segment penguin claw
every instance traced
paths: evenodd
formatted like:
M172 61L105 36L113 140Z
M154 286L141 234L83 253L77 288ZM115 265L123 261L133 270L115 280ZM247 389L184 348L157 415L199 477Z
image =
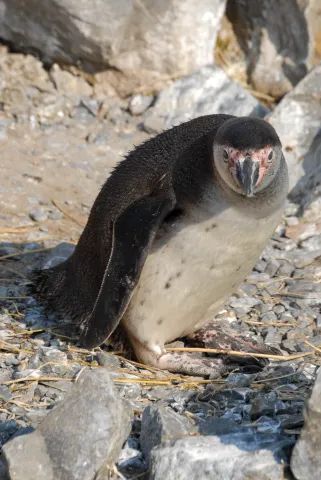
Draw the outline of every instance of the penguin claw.
M233 356L232 354L224 357L223 362L227 365L230 363L237 363L247 369L251 368L257 371L260 370L269 363L268 358L259 358L254 356L256 353L270 355L280 354L280 351L275 347L266 345L246 336L230 327L223 321L215 319L196 332L188 336L187 340L190 345L197 347L219 349L236 351L253 354L253 356ZM212 357L215 354L208 353L208 356Z

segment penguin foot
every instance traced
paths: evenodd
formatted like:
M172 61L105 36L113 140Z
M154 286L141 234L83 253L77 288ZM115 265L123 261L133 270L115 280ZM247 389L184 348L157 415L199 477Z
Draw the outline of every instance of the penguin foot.
M207 348L230 350L253 354L257 353L264 354L281 354L277 349L259 342L236 329L232 328L224 321L218 319L214 319L199 330L187 337L187 339L189 346ZM263 368L268 363L268 359L246 356L242 357L238 356L229 355L225 357L225 362L236 362L240 364L254 367L255 366Z
M219 358L214 358L206 357L201 354L196 353L178 352L166 352L165 348L158 345L146 345L146 343L142 343L131 336L130 340L134 350L136 357L140 362L150 366L174 373L178 373L195 376L211 376L211 378L217 378L239 367L236 363L225 363L225 359Z
M199 357L194 354L190 354L183 352L166 352L157 358L154 366L175 373L180 373L195 376L211 376L212 379L218 378L238 367L237 364L225 364L223 359L219 358Z

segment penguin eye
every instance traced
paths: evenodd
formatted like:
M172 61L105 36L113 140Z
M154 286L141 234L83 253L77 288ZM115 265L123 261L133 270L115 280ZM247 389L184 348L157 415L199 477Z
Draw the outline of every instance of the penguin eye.
M273 151L271 151L268 156L268 161L271 162L273 157Z
M228 153L225 149L223 152L223 157L225 161L227 161L229 157L228 154Z

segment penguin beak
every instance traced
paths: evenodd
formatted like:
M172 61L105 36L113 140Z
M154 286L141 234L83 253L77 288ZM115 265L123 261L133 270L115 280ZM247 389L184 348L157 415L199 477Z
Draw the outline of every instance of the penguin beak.
M251 197L254 195L254 191L259 177L259 162L255 161L250 157L245 157L243 160L239 160L236 164L236 176L238 181L240 185L243 189L246 196Z

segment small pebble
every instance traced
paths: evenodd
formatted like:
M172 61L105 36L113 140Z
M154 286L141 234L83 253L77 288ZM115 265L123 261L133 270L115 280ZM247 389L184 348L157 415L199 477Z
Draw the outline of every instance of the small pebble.
M36 222L42 222L47 220L48 218L48 216L46 212L42 210L33 210L29 215L32 220Z

